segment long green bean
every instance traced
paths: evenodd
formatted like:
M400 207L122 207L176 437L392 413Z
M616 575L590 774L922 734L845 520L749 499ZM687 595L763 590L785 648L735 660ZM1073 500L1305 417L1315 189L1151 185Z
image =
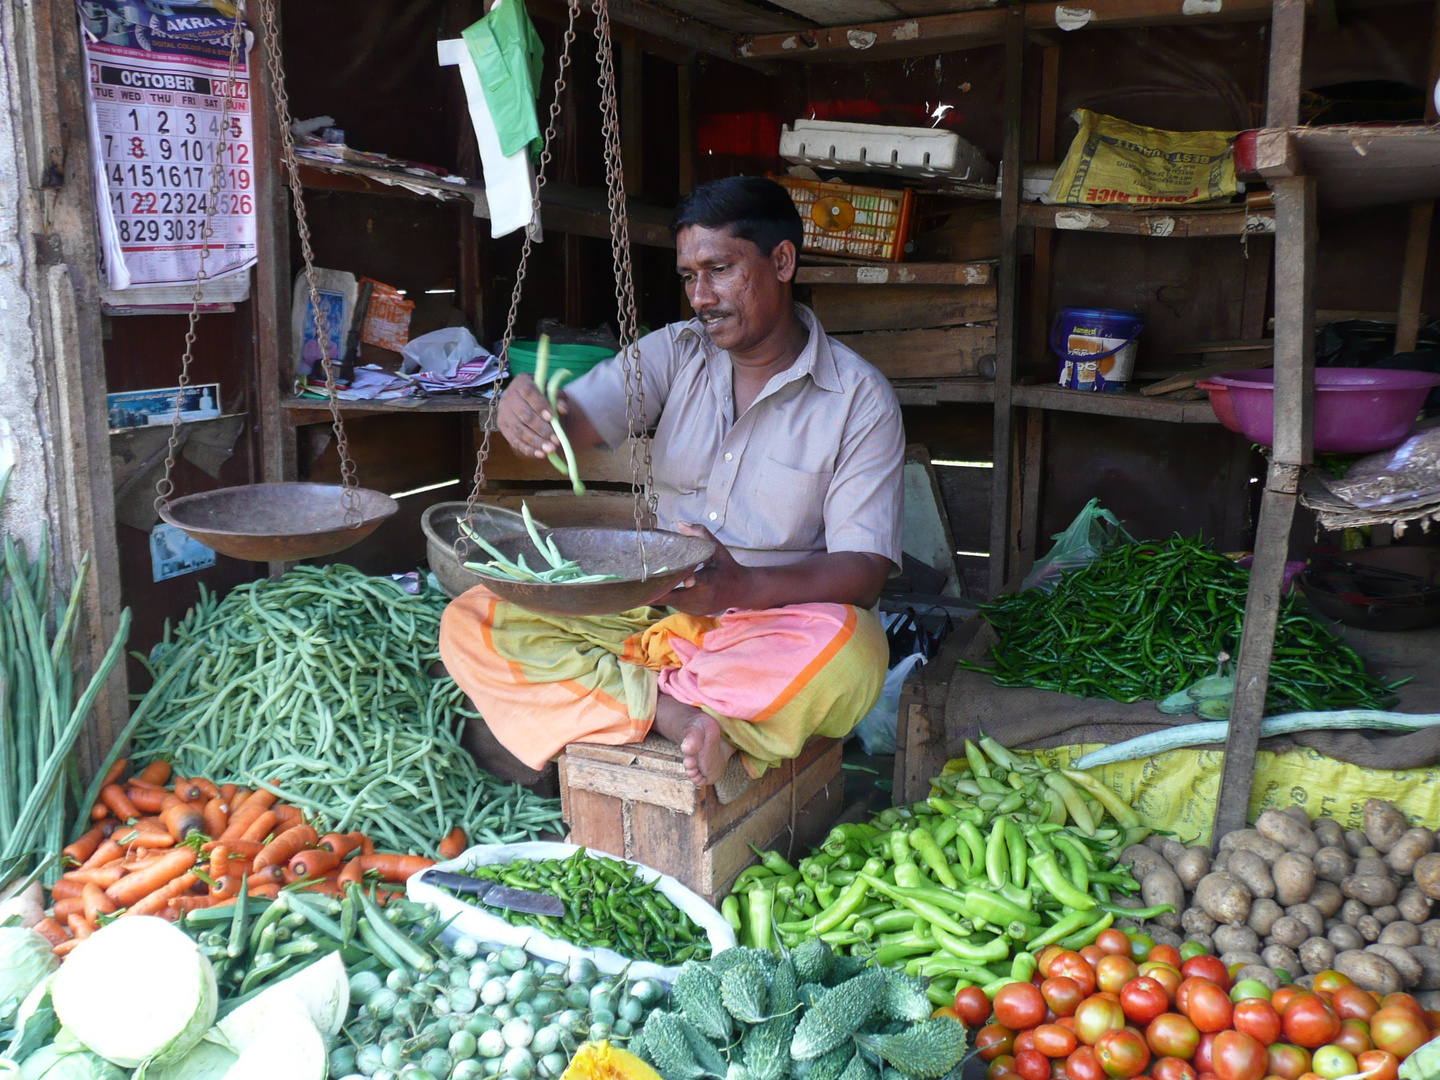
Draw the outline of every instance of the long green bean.
M460 825L474 841L510 843L561 831L559 801L539 798L519 785L504 785L476 765L457 739L457 724L468 712L462 690L447 676L431 677L430 669L438 659L438 628L446 598L433 591L411 597L389 580L337 565L295 568L278 581L258 581L236 588L223 601L201 587L201 600L156 647L148 661L156 682L137 708L133 755L139 760L167 758L179 773L270 789L337 830L362 829L385 849L430 854L449 831Z

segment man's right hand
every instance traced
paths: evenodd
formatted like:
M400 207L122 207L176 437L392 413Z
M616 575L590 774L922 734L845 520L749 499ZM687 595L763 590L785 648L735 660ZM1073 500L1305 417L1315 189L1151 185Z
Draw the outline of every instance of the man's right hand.
M527 457L542 458L559 450L559 444L550 422L552 412L550 404L530 374L520 374L515 377L503 393L498 408L498 428L517 454ZM563 392L557 396L561 417L567 415L570 411Z

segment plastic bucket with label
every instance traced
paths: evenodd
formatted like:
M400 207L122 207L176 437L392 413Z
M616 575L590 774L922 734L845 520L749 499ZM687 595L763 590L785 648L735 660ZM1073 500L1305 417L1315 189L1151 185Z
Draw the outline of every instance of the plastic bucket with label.
M1144 327L1144 315L1139 312L1108 309L1062 308L1052 328L1050 345L1062 362L1058 385L1071 389L1105 391L1124 391L1133 372L1139 336Z

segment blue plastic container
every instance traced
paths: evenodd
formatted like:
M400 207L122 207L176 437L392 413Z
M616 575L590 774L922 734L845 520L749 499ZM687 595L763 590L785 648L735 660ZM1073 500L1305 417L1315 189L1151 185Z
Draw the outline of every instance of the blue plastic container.
M1104 391L1120 391L1125 389L1133 372L1139 337L1144 327L1144 315L1139 312L1108 309L1062 308L1052 328L1050 342L1061 363L1059 385L1072 389Z

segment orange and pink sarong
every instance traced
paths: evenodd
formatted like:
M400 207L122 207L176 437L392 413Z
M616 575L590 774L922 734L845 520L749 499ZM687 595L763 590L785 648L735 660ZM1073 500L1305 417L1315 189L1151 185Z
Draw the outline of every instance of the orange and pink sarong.
M499 742L530 768L538 769L573 741L615 745L642 741L651 727L659 691L712 715L753 776L796 756L811 735L843 738L876 705L886 672L889 648L877 614L848 605L816 603L763 610L731 610L714 617L696 617L647 607L611 616L567 617L539 614L498 599L482 586L457 597L445 610L440 628L440 653L447 670L475 704Z

